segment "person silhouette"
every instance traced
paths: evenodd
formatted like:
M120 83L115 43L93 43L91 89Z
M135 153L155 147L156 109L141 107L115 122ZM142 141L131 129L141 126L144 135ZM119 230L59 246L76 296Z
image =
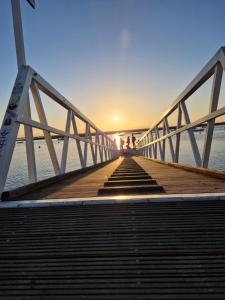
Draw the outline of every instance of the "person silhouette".
M127 149L130 149L130 136L128 136L127 139Z
M133 149L136 149L136 138L132 132L132 139Z
M120 140L120 150L123 150L124 141L121 137Z

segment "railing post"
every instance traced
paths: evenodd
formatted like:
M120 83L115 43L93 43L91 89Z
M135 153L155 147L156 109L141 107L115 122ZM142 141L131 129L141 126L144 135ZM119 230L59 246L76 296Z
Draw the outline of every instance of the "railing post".
M103 161L106 161L107 157L106 156L105 141L105 138L103 134L102 133L101 138L102 149L103 155Z
M27 99L32 76L31 71L29 67L23 67L19 69L17 76L10 99L3 121L2 126L0 132L0 196L2 194L7 177L8 172L14 149L19 128L19 124L16 119L22 115L24 111L24 106L26 99Z
M167 138L169 139L170 149L172 161L174 162L175 159L173 158L175 157L174 150L173 142L171 137ZM165 125L166 131L169 135L170 131L170 130L167 118L165 118Z
M176 142L175 153L175 157L174 161L177 163L179 162L179 158L180 142L180 133L177 133L176 136ZM177 124L177 128L178 130L181 126L182 118L182 112L180 104L178 104L178 115Z
M85 166L82 150L80 142L80 140L79 140L76 138L75 137L78 153L80 161L81 167L84 168ZM74 133L77 137L78 135L78 130L75 118L74 113L72 113L72 122Z
M97 164L98 152L98 136L99 134L97 130L95 133L95 161Z
M162 145L161 147L161 141L158 142L159 148L159 150L161 161L163 157ZM160 138L160 136L158 126L156 126L156 139Z
M84 152L84 165L86 168L87 164L87 161L88 147L89 131L89 125L86 121L85 137Z
M150 145L148 150L149 152L149 157L152 158L152 146Z
M41 98L39 93L38 88L35 82L33 80L31 83L31 91L33 96L34 102L37 112L40 122L44 124L44 125L48 125L47 119L45 113L44 108L42 104ZM58 175L60 174L60 169L56 153L51 136L49 132L44 130L43 131L43 132L46 142L50 157L54 170L55 174Z
M191 145L195 160L197 166L200 167L201 165L201 158L198 147L193 130L192 128L187 130L189 131L188 132ZM184 101L181 102L181 107L183 112L186 124L190 124L190 120L188 112Z
M211 97L209 112L210 113L216 111L218 105L220 90L222 80L223 70L223 69L220 63L218 63L215 68L215 72L213 81ZM208 166L211 148L212 141L214 128L215 120L216 119L213 119L209 121L208 120L207 124L205 140L204 145L203 153L202 166L203 168L207 168Z
M94 147L92 137L91 128L89 125L89 132L88 139L89 137L91 151L93 164L95 165L96 164L95 155Z
M103 161L103 147L101 142L102 140L102 133L98 135L98 140L99 148L100 160L102 164Z
M37 175L35 157L34 143L33 136L33 130L31 126L25 125L24 124L24 129L26 145L26 154L27 160L28 174L29 182L32 183L36 182L37 180ZM30 119L31 119L31 114L30 103L29 94L28 92L24 105L24 115Z
M166 146L166 141L164 138L162 142L163 143L162 150L162 160L165 160L165 156ZM165 120L164 118L162 123L163 129L163 136L165 136L166 132L165 124Z
M65 173L66 169L66 164L68 153L69 137L70 132L71 116L71 112L72 111L68 110L66 124L65 132L67 136L64 137L63 150L62 150L61 167L61 172L62 174Z

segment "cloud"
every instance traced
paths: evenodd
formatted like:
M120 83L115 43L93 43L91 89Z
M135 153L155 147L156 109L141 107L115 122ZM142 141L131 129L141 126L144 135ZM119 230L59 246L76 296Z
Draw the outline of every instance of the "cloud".
M120 44L121 48L126 50L127 49L131 47L131 35L129 31L127 30L122 30L120 34Z

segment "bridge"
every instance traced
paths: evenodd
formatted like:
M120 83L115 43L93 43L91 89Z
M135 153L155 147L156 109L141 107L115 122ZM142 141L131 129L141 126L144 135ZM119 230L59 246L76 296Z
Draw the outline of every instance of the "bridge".
M18 72L5 114L0 132L0 281L0 299L179 299L225 299L225 171L209 169L210 156L216 119L225 115L225 107L218 108L218 103L223 73L225 69L225 48L221 47L152 127L144 132L136 144L136 150L120 152L111 137L100 129L33 68L26 64L22 40L22 28L19 1L13 0L12 5L13 10L18 63ZM6 188L6 182L13 155L20 126L24 126L27 167L29 183L19 187ZM213 78L210 101L207 114L195 121L191 121L187 106L190 97L206 82ZM54 172L53 176L43 180L39 180L34 139L34 129L42 130ZM63 130L49 125L43 103L42 94L46 95L68 113ZM181 136L184 132L187 136L196 165L188 165L180 162ZM75 141L80 168L67 172L69 147L71 140ZM196 139L195 128L205 127L203 148L199 149ZM55 148L54 139L56 135L62 138L62 157L58 157ZM34 102L39 120L32 120L30 106ZM176 125L168 123L171 115L176 116ZM28 1L34 7L35 1ZM79 127L82 122L83 133ZM91 165L87 162L91 157Z

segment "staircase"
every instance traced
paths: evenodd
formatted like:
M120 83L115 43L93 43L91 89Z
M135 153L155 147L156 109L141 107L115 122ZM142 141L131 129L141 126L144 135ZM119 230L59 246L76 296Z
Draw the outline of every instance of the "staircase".
M148 194L163 193L164 191L163 187L157 184L156 180L152 179L152 177L139 165L130 157L125 157L121 164L119 166L112 174L104 184L104 187L98 190L98 195L129 195Z

